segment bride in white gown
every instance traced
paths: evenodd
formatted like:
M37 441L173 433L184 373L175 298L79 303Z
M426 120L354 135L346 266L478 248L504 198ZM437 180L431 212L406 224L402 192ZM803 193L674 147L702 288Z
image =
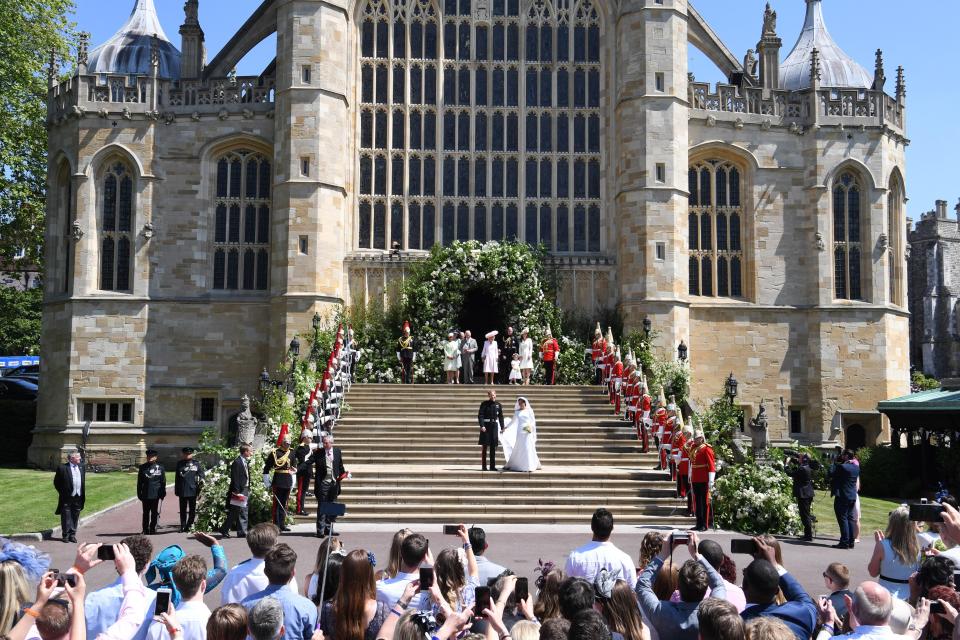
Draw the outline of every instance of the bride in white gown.
M500 438L506 461L503 467L504 470L529 472L540 469L541 465L536 452L536 442L537 438L535 413L528 400L523 397L519 397L516 402L513 418L509 421Z

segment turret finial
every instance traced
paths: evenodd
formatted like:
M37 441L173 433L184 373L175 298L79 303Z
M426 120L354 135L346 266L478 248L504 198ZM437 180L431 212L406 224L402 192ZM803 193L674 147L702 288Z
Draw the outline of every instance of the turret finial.
M898 100L903 99L906 95L906 88L904 68L900 65L897 69L896 92L896 96Z
M89 44L91 36L90 32L80 32L78 35L78 39L77 62L78 66L84 67L88 64L89 50Z
M820 54L819 49L815 48L811 52L811 58L810 79L811 85L819 85L821 77Z
M151 65L155 72L159 65L159 39L157 35L153 34L151 38L151 46L150 53Z
M186 0L184 7L185 18L184 23L186 25L199 25L198 11L199 7L199 0Z
M48 86L52 87L56 85L58 73L57 58L58 53L55 45L50 50L50 56L48 62L47 74L48 82Z
M772 9L770 3L768 2L765 9L763 20L763 24L762 37L769 36L776 36L777 16L776 11Z

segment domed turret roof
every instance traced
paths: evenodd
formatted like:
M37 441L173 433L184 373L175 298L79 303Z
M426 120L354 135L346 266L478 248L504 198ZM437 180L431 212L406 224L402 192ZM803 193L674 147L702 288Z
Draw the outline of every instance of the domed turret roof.
M168 39L159 21L153 0L135 0L135 5L127 21L109 40L93 49L89 54L88 73L97 73L133 75L138 74L148 75L152 74L151 61L151 42L154 35L158 38L159 60L158 77L179 80L181 54Z
M805 24L793 49L780 66L780 85L782 89L795 90L810 88L811 59L812 49L818 49L821 71L820 85L826 87L843 87L869 89L873 83L873 78L865 69L839 47L828 32L823 15L821 0L807 0Z

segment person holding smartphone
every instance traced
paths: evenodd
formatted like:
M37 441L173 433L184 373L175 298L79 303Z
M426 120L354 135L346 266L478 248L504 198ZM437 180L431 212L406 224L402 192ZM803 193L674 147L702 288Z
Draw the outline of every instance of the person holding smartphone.
M443 599L453 611L459 612L463 611L473 604L476 598L476 591L479 586L479 572L477 562L471 546L467 529L464 524L459 524L457 534L461 541L462 549L466 557L466 572L458 549L452 548L445 549L438 555L434 566L437 584Z

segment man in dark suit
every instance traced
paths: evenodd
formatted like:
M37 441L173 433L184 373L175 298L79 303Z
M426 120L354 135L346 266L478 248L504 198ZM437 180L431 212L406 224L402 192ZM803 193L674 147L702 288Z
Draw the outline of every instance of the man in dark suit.
M489 470L496 471L496 452L499 434L503 431L505 425L501 403L496 400L496 394L495 390L488 390L488 399L481 403L478 413L478 419L480 431L478 444L482 446L482 470L487 470L487 455L489 449Z
M830 470L830 477L831 493L834 497L834 508L840 531L840 542L833 548L848 549L854 549L854 539L853 534L855 522L855 516L854 509L857 498L857 484L860 473L859 465L852 462L854 455L850 450L844 450Z
M747 603L752 603L740 614L745 622L758 617L775 617L784 623L794 634L798 640L809 640L817 623L817 605L805 591L798 581L781 566L776 563L775 549L758 538L754 538L756 549L755 560L744 569L742 586ZM776 605L776 596L781 589L787 601L781 605Z
M223 537L230 537L230 529L236 528L238 537L246 537L248 521L248 514L250 486L249 460L252 456L252 447L248 444L241 444L239 448L239 456L232 462L230 473L231 480L226 498L227 504L227 518L223 527L220 532Z
M335 534L332 527L337 517L329 517L322 514L322 508L323 503L335 502L341 491L341 480L348 475L343 466L341 449L333 447L334 439L331 434L325 433L322 438L323 449L315 454L315 492L318 502L316 527L317 537L323 537Z
M813 468L819 468L819 463L810 459L807 455L803 454L798 458L792 458L791 463L786 472L793 480L793 494L797 502L801 520L804 528L803 541L812 541L812 523L811 508L813 499L815 495L815 489L813 483Z
M69 454L67 462L59 466L56 470L54 480L54 486L59 494L57 507L55 513L61 517L62 540L65 543L77 543L76 532L78 526L80 514L85 502L85 466L79 451L75 451Z

